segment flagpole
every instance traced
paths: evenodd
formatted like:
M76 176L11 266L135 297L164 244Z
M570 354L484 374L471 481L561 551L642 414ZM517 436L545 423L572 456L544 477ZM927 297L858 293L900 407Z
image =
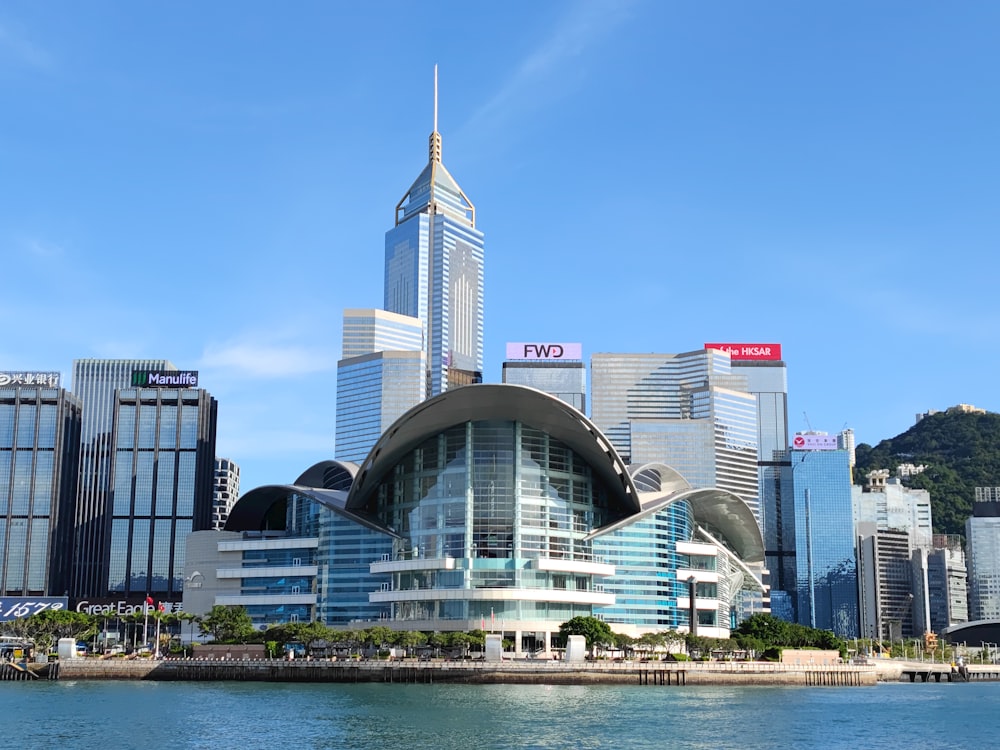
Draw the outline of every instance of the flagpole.
M144 608L144 621L143 644L143 648L147 647L148 641L148 622L149 606L151 603L151 597L147 596L143 606Z

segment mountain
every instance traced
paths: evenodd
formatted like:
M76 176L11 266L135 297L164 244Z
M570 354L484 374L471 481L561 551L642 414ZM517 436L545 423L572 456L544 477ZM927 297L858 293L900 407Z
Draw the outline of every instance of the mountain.
M899 464L908 463L927 466L924 472L903 481L904 485L930 491L934 529L936 533L964 534L965 521L970 516L976 486L1000 486L1000 413L975 413L941 412L926 417L905 432L893 438L882 441L874 447L864 444L857 445L855 481L861 483L868 471L875 469L889 469L892 474Z

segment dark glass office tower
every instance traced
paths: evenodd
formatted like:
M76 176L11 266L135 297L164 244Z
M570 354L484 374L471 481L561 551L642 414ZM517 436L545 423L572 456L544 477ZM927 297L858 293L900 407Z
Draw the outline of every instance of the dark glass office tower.
M70 591L71 598L82 598L103 596L107 588L108 499L111 455L111 438L117 390L130 387L134 371L173 371L177 368L167 360L117 360L86 359L74 361L72 391L83 402L79 484L75 514L74 547Z
M0 596L64 596L68 587L72 544L73 516L77 485L81 422L81 404L74 396L58 386L59 373L48 373L45 379L19 377L14 373L0 373Z
M217 402L204 389L168 388L129 388L118 391L113 424L114 449L111 464L110 540L103 594L126 599L151 595L157 600L181 601L186 538L190 532L211 529L214 484Z

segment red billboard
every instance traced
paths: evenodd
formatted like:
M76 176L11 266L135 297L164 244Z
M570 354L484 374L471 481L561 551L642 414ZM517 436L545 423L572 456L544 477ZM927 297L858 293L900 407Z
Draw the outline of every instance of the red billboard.
M733 360L781 360L781 345L773 343L706 343L703 348L720 350L728 352Z

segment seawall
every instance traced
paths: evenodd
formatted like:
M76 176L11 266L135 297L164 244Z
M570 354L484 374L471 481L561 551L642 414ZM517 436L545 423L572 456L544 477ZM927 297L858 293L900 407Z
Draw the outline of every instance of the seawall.
M309 661L198 659L140 660L106 659L74 659L36 667L40 678L68 680L142 680L187 681L224 680L287 682L384 683L547 684L628 684L658 686L708 685L745 685L862 686L875 685L879 679L876 667L867 665L788 665L760 662L729 662L719 663L615 662L505 661L501 662L467 661Z

